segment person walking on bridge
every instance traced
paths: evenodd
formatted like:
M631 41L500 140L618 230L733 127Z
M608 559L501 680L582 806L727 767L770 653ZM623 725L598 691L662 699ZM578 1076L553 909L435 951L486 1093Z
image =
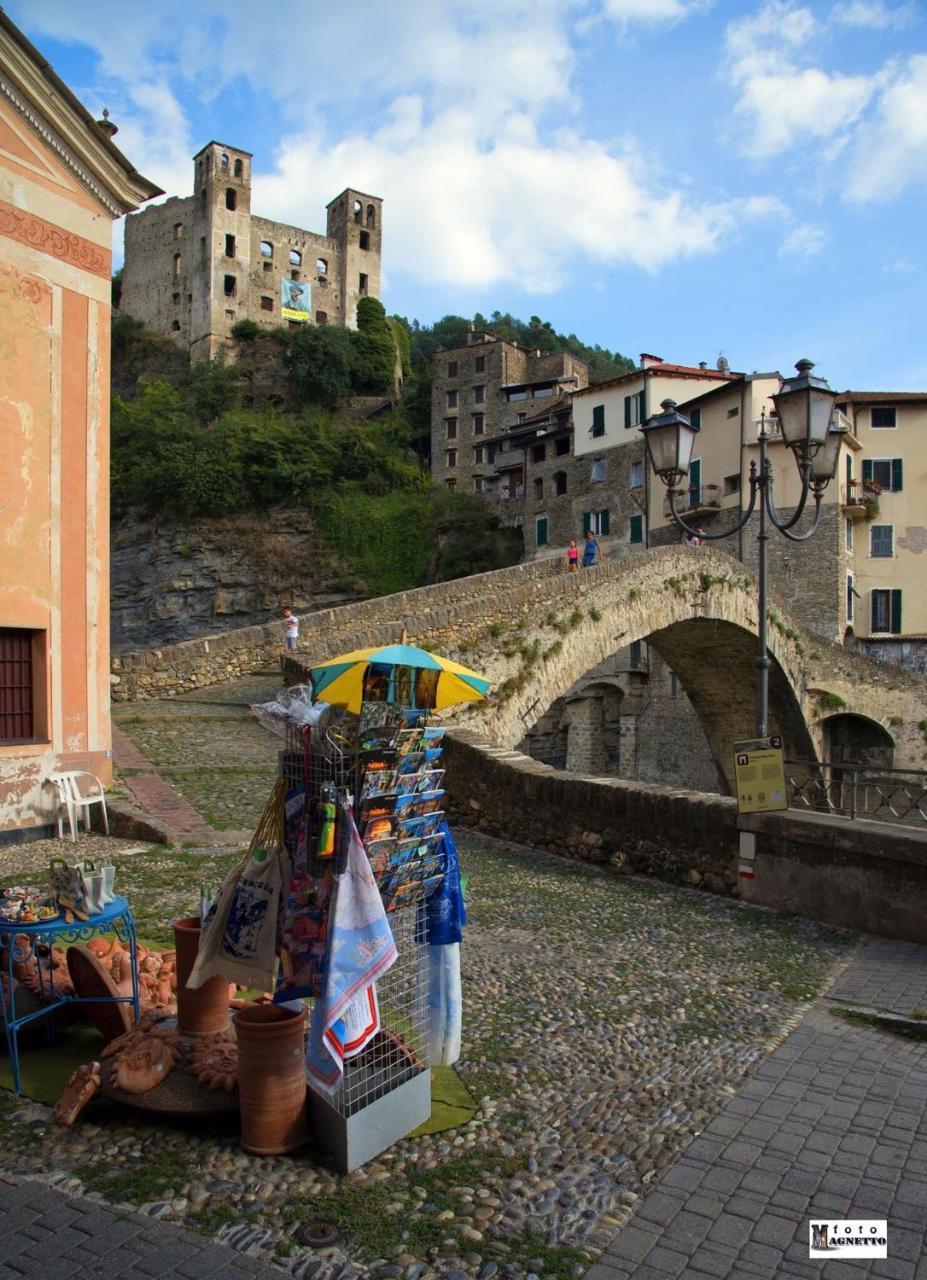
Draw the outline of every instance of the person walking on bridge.
M600 546L594 533L591 529L587 531L583 548L582 563L584 568L594 567L599 562Z

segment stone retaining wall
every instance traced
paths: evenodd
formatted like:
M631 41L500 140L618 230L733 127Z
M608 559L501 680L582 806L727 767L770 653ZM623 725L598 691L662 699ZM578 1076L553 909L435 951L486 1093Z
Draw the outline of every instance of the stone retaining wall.
M560 854L723 893L737 893L744 901L847 928L917 942L927 942L927 831L795 812L738 816L733 798L561 772L514 751L490 745L469 730L456 729L445 738L449 819L490 834ZM741 834L756 841L752 879L739 877Z
M520 753L491 746L470 731L456 730L446 738L448 809L452 819L492 835L564 855L707 888L719 893L733 893L737 883L737 816L735 803L731 798L635 783L610 777L583 776L559 771Z

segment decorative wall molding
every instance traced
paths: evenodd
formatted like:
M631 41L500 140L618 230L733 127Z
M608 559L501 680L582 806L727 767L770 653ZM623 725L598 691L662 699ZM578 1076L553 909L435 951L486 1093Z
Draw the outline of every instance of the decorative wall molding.
M0 92L39 135L47 145L75 175L114 218L122 215L123 210L91 175L84 165L79 162L71 150L56 132L38 115L29 106L5 77L0 76Z
M0 199L0 233L23 244L66 262L96 276L109 280L111 276L111 254L109 250L104 250L87 239L65 231L51 223L35 215L26 213Z

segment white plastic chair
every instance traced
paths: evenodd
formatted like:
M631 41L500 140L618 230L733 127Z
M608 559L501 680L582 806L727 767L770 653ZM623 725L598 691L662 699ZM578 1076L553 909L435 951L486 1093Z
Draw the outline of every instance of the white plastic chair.
M108 817L106 808L104 786L98 777L86 771L68 771L48 776L48 781L54 784L58 791L59 802L56 816L58 837L63 839L63 816L67 813L71 841L75 842L78 825L83 820L85 832L91 830L90 808L92 804L101 804L104 832L109 835ZM87 792L82 791L79 779L89 779L92 786Z

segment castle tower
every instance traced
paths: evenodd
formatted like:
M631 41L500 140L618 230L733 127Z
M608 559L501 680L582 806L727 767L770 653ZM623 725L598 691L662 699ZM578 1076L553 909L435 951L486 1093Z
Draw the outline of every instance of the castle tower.
M212 141L194 157L193 233L189 247L191 308L190 321L190 347L192 360L213 358L229 338L232 326L248 314L252 248L251 241L251 153Z
M340 284L339 310L345 325L356 329L356 310L359 299L366 295L379 297L382 236L382 199L351 189L346 189L327 206L327 236L338 243L342 265Z

